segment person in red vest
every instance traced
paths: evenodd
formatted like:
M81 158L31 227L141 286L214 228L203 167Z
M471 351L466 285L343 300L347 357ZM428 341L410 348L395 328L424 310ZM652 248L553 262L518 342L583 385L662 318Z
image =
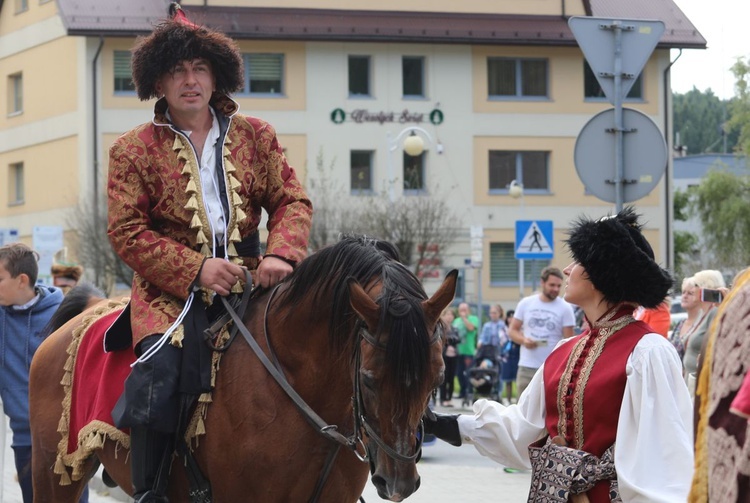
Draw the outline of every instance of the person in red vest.
M639 304L649 309L660 305L673 283L669 273L655 262L654 253L643 234L635 211L628 206L617 214L596 220L581 218L575 222L567 242L574 260L563 272L567 277L564 299L583 308L589 328L579 335L559 342L516 405L506 406L482 399L474 404L473 415L436 415L425 419L425 431L456 445L472 443L480 453L512 468L533 469L529 501L652 502L686 501L693 471L692 403L682 375L682 364L670 343L644 323L633 318L633 311Z

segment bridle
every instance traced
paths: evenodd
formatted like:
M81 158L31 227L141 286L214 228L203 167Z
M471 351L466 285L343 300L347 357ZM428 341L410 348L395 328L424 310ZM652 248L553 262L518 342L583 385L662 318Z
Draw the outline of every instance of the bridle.
M340 448L345 447L351 450L361 462L370 462L370 448L364 443L361 430L390 458L403 462L413 462L420 456L424 430L421 420L414 453L409 455L400 454L380 437L368 422L360 385L361 345L362 340L379 350L385 350L386 346L379 342L367 329L363 320L358 320L355 326L357 337L354 345L353 412L354 427L352 435L345 436L338 432L338 426L327 424L304 400L289 383L270 343L268 325L268 314L273 300L282 284L278 284L271 292L265 307L263 323L267 347L273 361L268 357L245 325L243 320L225 296L220 298L233 322L232 331L238 330L269 373L287 394L303 416L319 434L336 444L330 450L310 502L317 502ZM241 305L245 305L255 288L245 288ZM438 329L429 344L434 344L441 337ZM247 285L252 285L252 279L247 271L246 276Z

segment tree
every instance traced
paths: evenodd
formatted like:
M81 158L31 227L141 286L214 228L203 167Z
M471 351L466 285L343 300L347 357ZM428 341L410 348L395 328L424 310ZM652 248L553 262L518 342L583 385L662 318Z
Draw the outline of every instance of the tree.
M683 277L687 276L686 265L687 260L699 251L698 246L699 239L695 234L688 231L674 231L675 273L678 277ZM690 206L690 193L677 190L674 195L673 205L674 209L674 220L679 221L688 221Z
M736 62L731 69L736 78L735 87L735 96L730 105L730 111L729 128L739 135L737 143L737 150L746 155L750 155L750 60L743 58L738 58Z
M423 195L406 196L392 201L387 190L367 194L347 195L348 191L334 175L335 159L326 165L322 150L317 156L315 169L309 174L307 184L308 194L313 204L313 222L310 238L310 249L316 250L337 241L341 233L367 234L393 243L399 250L402 260L419 277L427 276L442 269L442 260L447 250L455 241L461 226L461 220L448 204L446 195L435 185Z
M95 271L95 279L94 283L108 295L112 294L116 282L131 285L133 272L116 254L112 248L106 233L107 225L107 215L101 212L97 215L93 208L93 204L81 204L74 210L69 222L70 227L76 229L78 236L77 251L76 256L85 267Z
M705 176L700 185L692 189L690 206L693 213L697 215L701 221L705 248L719 261L717 267L735 269L747 267L750 250L750 177L736 175L725 169L713 169Z
M446 195L437 185L428 191L430 195L419 195L403 197L393 201L384 193L372 197L356 210L356 229L350 229L372 234L391 242L398 247L403 262L419 277L424 277L442 268L442 258L450 245L454 243L461 227L461 219L448 204Z
M726 151L731 152L737 140L737 132L727 131L728 112L729 102L721 100L709 89L703 92L694 87L691 91L684 94L677 93L673 95L674 130L679 136L679 142L682 146L686 146L688 154L696 154L706 152L723 152L726 138Z

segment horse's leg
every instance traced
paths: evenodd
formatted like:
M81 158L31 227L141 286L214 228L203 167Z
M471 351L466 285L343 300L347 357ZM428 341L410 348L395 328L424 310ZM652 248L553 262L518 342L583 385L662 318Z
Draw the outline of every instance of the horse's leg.
M77 501L88 479L73 482L66 486L60 486L60 475L55 474L53 470L57 456L57 449L61 436L57 429L62 412L62 403L64 396L64 390L61 383L64 373L64 366L67 356L66 350L71 341L70 324L62 329L52 334L41 345L33 359L30 371L29 386L29 405L32 441L32 476L35 503L73 503ZM93 467L93 460L88 463L86 472Z
M133 492L130 469L130 451L126 448L117 446L115 442L108 439L105 442L103 447L97 452L97 456L107 472L112 479L123 491L132 496Z

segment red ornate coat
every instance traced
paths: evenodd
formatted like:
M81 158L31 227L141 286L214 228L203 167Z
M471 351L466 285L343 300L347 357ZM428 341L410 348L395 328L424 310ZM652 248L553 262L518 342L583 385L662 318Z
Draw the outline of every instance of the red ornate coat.
M165 115L167 104L162 98L156 103L154 121L137 127L118 138L110 149L108 185L108 234L115 252L135 271L131 295L131 325L134 345L147 335L164 333L176 320L197 280L203 261L211 255L211 234L202 195L198 161L188 138L170 125ZM238 105L226 96L216 95L210 101L217 115L223 114L229 122L223 140L223 172L229 207L227 253L232 260L254 270L261 257L239 257L235 246L257 231L261 218L261 207L269 214L266 254L280 257L294 264L305 258L311 221L312 206L293 169L288 165L271 125L259 119L238 114Z

